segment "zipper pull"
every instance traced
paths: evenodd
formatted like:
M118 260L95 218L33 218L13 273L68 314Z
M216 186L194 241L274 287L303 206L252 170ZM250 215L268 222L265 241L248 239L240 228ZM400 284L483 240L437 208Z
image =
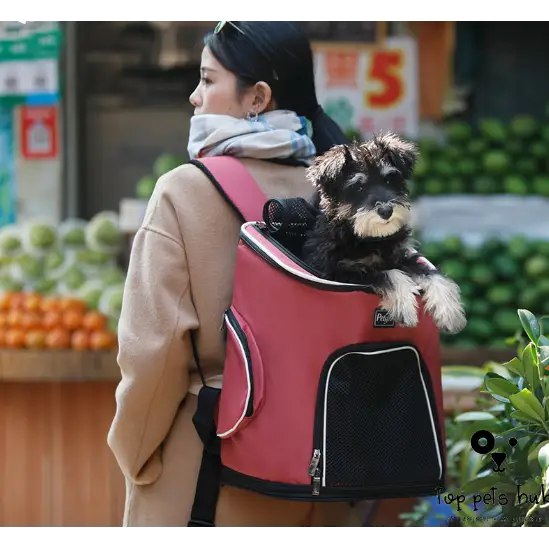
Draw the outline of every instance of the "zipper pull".
M321 482L320 473L319 469L317 469L314 476L312 484L312 495L317 497L320 493L320 486Z
M308 472L308 476L313 477L314 476L317 470L320 459L321 453L319 449L315 449L313 453L313 456L311 460Z

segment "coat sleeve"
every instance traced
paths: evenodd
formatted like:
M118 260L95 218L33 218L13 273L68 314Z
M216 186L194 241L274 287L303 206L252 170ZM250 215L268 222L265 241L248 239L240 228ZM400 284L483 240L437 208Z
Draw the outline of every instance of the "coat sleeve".
M197 316L191 298L190 283L184 243L176 213L166 190L170 184L169 178L174 176L169 174L160 179L149 203L144 222L134 238L129 264L118 331L119 348L118 359L122 377L116 391L116 413L108 435L108 443L125 477L135 484L151 484L157 480L162 470L161 446L171 427L178 409L189 389L189 375L188 366L192 359L191 330L198 327Z

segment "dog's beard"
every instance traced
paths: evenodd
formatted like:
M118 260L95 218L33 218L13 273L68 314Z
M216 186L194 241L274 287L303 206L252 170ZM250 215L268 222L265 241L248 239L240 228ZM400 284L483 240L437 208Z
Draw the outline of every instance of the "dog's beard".
M393 235L410 222L411 217L409 208L401 204L395 204L393 207L393 214L389 220L385 220L380 217L375 209L369 209L363 208L359 209L353 217L353 228L355 233L358 237L365 238L369 237L374 238L385 237Z

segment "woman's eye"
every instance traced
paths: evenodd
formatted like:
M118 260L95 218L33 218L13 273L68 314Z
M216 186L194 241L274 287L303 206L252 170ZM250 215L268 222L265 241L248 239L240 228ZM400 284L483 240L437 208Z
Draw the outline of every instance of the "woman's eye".
M202 77L201 80L202 83L206 85L207 85L211 84L211 80L206 77Z

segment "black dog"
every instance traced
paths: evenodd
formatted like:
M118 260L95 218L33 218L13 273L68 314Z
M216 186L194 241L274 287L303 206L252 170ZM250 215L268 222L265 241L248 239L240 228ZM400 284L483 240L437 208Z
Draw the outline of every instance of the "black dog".
M336 146L317 159L307 172L307 176L316 188L319 213L314 229L308 233L303 249L303 260L323 278L344 282L371 286L374 291L381 296L381 306L395 322L410 327L418 324L418 296L421 292L426 308L441 331L457 333L465 327L466 321L458 286L443 275L415 251L411 239L409 190L406 182L412 174L418 153L414 145L391 133L384 133L362 144Z

